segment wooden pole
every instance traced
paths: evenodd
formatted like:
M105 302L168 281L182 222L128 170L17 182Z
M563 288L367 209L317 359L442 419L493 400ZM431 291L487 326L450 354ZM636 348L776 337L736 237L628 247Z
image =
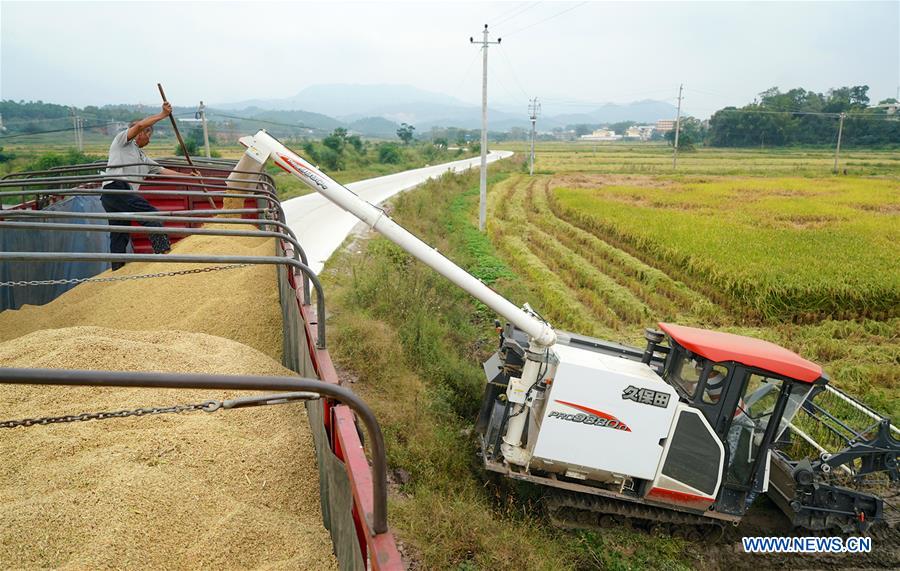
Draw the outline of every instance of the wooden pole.
M175 117L171 114L169 116L174 132L188 164L192 167L195 167L190 157L176 123ZM164 104L168 102L161 83L158 83L158 88ZM209 203L212 208L216 209L215 203L211 197L207 197ZM205 184L202 178L200 178L200 184L203 185ZM205 186L201 187L204 192L208 192Z
M838 172L839 156L841 143L843 123L845 117L845 113L841 111L839 118L840 119L839 128L835 153L833 172L835 174L839 173Z

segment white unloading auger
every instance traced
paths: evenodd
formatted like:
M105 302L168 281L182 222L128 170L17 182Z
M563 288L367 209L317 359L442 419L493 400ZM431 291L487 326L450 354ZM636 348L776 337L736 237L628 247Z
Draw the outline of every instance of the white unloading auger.
M521 379L512 378L506 391L509 402L514 405L504 437L504 456L512 463L528 462L520 445L527 415L520 412L528 404L529 392L536 384L540 370L557 338L555 331L545 322L537 318L534 313L518 307L396 223L381 209L364 200L317 169L263 130L255 135L244 137L239 140L247 149L236 170L249 170L254 161L259 169L269 159L344 210L352 214L483 303L528 335L530 344Z

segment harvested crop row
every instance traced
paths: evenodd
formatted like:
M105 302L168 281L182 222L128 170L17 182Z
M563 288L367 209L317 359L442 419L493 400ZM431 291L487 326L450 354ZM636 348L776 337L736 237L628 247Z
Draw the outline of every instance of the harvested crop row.
M533 193L532 202L534 213L530 220L553 236L558 241L587 259L599 271L613 278L654 309L662 317L671 318L688 310L694 315L709 319L720 317L722 310L700 294L690 289L681 282L677 282L660 270L643 262L623 251L612 246L595 236L559 218L550 210L546 196L550 191L552 179L546 178L542 190Z
M555 326L588 335L607 337L617 337L617 333L590 318L591 311L582 303L572 298L572 291L568 285L536 256L521 239L515 236L506 236L498 248L506 260L510 262L520 274L528 278L532 286L542 301L539 311Z
M0 567L55 568L336 568L330 538L321 521L315 453L304 408L296 404L279 407L104 420L8 430L0 442L0 454L9 460L0 467L0 502L9 508L0 513ZM280 365L281 321L273 267L251 267L177 277L82 284L47 305L0 313L0 366L273 375L293 374ZM0 386L3 419L184 404L233 396L221 391ZM175 253L273 254L274 244L271 239L194 236L177 243ZM130 263L115 275L136 275L196 266L177 264Z
M549 183L548 178L532 179L519 177L512 181L502 183L492 195L492 219L491 234L494 241L500 244L509 233L517 235L528 244L533 253L577 292L576 297L606 326L620 331L634 325L647 325L650 320L681 313L674 303L655 291L659 283L666 286L658 288L679 300L690 299L678 307L703 309L703 298L676 284L663 273L640 262L583 231L554 216L547 206L544 190ZM586 248L567 237L574 233L591 240L591 248ZM640 276L647 280L646 285L633 276ZM713 313L714 309L709 306L707 313ZM598 250L603 256L594 255Z
M827 316L842 318L867 317L882 319L894 316L900 306L900 272L896 272L895 214L860 210L874 201L886 205L894 204L899 189L895 184L870 182L871 188L847 187L845 195L834 195L834 186L811 186L808 181L796 188L791 180L775 186L773 180L758 184L741 179L730 183L712 182L685 184L665 193L651 188L609 186L598 189L555 189L550 205L557 215L606 240L625 245L643 257L659 260L691 279L693 285L707 284L747 316L770 321L792 320L808 321ZM814 232L807 229L811 211L826 223L828 229ZM792 219L781 221L776 214L803 216L803 225Z
M533 251L550 268L563 277L565 282L577 292L580 300L591 308L597 317L608 326L615 329L621 327L623 323L642 323L646 325L651 315L650 309L641 301L635 298L628 290L617 283L611 277L596 270L580 255L562 246L549 235L538 229L532 228L529 233L529 243Z
M530 223L533 206L528 198L537 182L531 179L524 187L514 183L505 187L498 203L503 205L505 218L497 217L495 227L503 228L502 232L492 232L494 241L504 242L510 238L503 235L503 231L509 230L525 243L533 255L567 285L582 305L603 325L613 330L621 329L623 319L642 321L641 315L645 316L649 313L644 305L611 279L580 263L577 255L561 246L551 237Z

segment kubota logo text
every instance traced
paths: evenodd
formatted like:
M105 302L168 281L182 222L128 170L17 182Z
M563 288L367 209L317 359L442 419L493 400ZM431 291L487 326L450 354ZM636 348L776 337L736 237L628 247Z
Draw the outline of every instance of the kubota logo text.
M287 156L279 154L280 158L298 172L319 187L323 189L327 189L327 184L308 167L294 160Z
M632 431L627 425L614 416L604 412L581 405L565 401L555 400L554 402L571 407L582 412L580 413L568 413L560 411L552 411L547 418L556 418L561 420L614 429L628 432Z

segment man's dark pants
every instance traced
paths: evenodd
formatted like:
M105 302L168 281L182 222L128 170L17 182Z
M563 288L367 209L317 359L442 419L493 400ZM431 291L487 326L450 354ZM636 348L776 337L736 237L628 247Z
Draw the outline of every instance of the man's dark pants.
M102 194L101 202L106 212L110 213L133 212L157 212L156 208L138 194L131 193L127 194ZM110 253L126 253L131 234L125 232L110 232ZM166 253L170 248L170 244L167 234L148 234L155 254ZM123 181L113 181L104 185L104 189L117 190L131 190L130 184ZM108 220L109 226L130 226L132 222L125 220ZM139 224L150 227L161 227L164 225L158 222L140 221ZM123 266L123 262L112 262L112 269L116 270Z

